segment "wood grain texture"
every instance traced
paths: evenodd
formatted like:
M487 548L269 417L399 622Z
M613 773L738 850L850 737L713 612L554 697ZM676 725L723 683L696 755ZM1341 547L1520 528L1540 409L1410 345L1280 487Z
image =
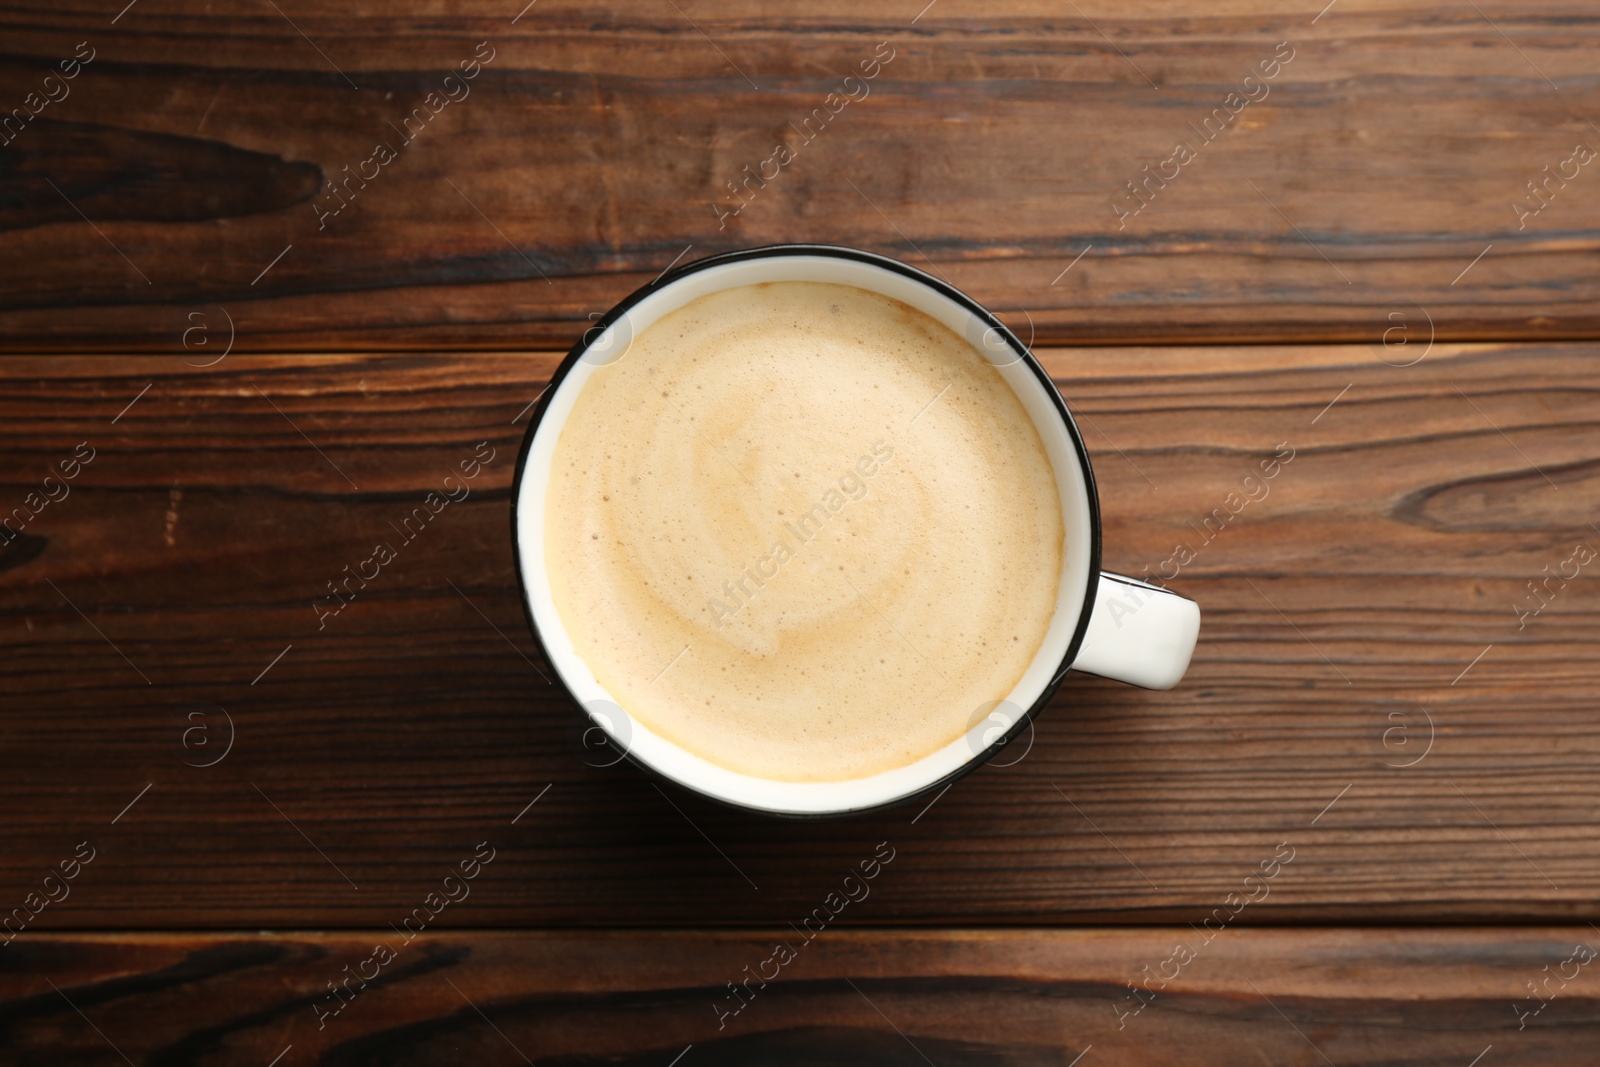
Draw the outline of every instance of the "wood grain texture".
M1296 858L1231 925L1316 921L1577 919L1592 917L1600 870L1596 823L1600 609L1593 563L1537 601L1526 586L1562 568L1580 542L1598 548L1600 372L1592 345L1437 345L1403 369L1422 348L1280 347L1053 350L1042 356L1083 425L1102 491L1107 567L1138 576L1192 547L1172 586L1203 605L1202 640L1183 686L1158 694L1071 674L1021 755L1006 754L935 800L845 821L786 823L715 807L583 749L581 717L551 686L524 620L511 563L507 497L518 440L555 356L233 357L199 370L174 357L0 362L0 492L10 515L84 441L96 455L0 554L0 855L0 910L17 907L84 840L97 852L63 902L45 907L27 929L389 927L485 841L499 856L447 926L797 924L883 841L898 852L870 895L840 923L1201 922L1286 842ZM471 489L405 544L396 527L482 441L496 452ZM398 558L323 627L312 604L382 539L400 545ZM1227 504L1262 459L1292 449L1262 499Z
M1250 1L1180 9L1148 3L1066 9L1047 3L922 2L871 14L840 0L778 8L749 1L605 10L574 0L486 3L231 8L183 0L116 11L13 6L0 15L0 116L20 110L0 149L0 346L10 350L181 352L191 312L233 318L237 351L561 347L593 317L677 259L783 240L841 243L887 252L935 270L1047 342L1275 339L1377 341L1397 314L1430 315L1441 340L1585 337L1599 329L1600 176L1573 153L1600 148L1599 19L1591 3L1383 4L1346 0L1321 13ZM44 78L83 41L94 54L57 103L40 104ZM479 52L493 58L445 104L445 75ZM845 83L883 42L894 57L867 82ZM1266 82L1245 82L1283 43L1293 57ZM366 165L382 142L396 158ZM1169 164L1181 142L1195 158Z
M1555 1067L1592 1063L1600 1012L1594 965L1564 964L1600 938L1584 925L1525 929L1233 931L1204 947L1135 1015L1129 988L1196 936L1189 928L1062 931L826 932L793 949L796 958L765 985L753 978L741 1012L727 987L771 958L776 943L800 940L787 931L428 934L406 946L387 933L51 936L14 944L0 979L0 1034L12 1062L95 1064L177 1065L248 1064L394 1065L456 1063L711 1067L715 1065L1025 1067L1073 1063L1165 1067L1254 1063L1433 1067L1474 1063ZM348 998L329 992L328 983L354 973L387 937L394 957L365 987L352 981ZM1526 985L1558 971L1575 977L1551 982L1538 1015Z

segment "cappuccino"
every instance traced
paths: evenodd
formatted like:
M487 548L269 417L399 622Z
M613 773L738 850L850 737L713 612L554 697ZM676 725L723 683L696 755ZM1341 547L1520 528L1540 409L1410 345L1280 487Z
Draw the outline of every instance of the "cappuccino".
M554 603L577 653L630 717L677 745L731 771L781 781L840 781L909 765L957 739L1015 686L1039 649L1055 610L1064 550L1062 508L1053 471L1036 429L1002 375L967 341L917 309L856 287L811 282L773 282L714 292L671 312L640 333L620 360L597 369L583 386L556 443L546 501L544 550Z

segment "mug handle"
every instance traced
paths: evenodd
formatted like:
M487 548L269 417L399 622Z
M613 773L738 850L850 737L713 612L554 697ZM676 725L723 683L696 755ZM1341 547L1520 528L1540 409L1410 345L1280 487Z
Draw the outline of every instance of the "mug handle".
M1174 687L1185 674L1197 641L1200 619L1199 604L1156 586L1131 578L1101 571L1089 625L1072 669L1158 691Z

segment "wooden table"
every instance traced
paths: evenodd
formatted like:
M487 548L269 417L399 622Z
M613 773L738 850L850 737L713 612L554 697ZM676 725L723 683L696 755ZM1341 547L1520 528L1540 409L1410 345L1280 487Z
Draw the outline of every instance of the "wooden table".
M0 959L0 1061L23 1064L1071 1064L1593 1064L1600 1041L1597 688L1600 326L1599 8L1569 3L1119 5L747 3L349 5L115 0L101 7L12 8L1 15L0 105L19 108L0 141L0 513L12 516L0 552L0 908L13 909ZM586 322L671 264L732 248L797 239L864 246L944 274L1031 336L1085 431L1103 493L1107 567L1137 575L1191 548L1174 587L1200 601L1206 620L1189 678L1166 694L1071 675L1032 737L932 801L843 822L783 823L716 807L583 749L579 713L550 685L519 605L508 535L509 484L529 405ZM480 441L495 452L474 487L333 618L312 605ZM798 929L863 858L892 854L870 889L807 941ZM1259 458L1293 451L1266 499L1224 505Z

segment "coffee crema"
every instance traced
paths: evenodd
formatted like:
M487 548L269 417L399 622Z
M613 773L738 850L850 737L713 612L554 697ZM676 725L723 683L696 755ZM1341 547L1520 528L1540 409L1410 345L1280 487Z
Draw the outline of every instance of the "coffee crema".
M971 344L925 314L898 301L847 285L776 281L728 289L695 300L641 331L620 361L598 368L583 386L555 447L546 502L544 546L554 603L578 654L630 717L678 746L732 771L780 781L840 781L907 766L951 743L1011 692L1042 644L1056 604L1064 550L1064 525L1055 477L1038 433L1010 386Z

